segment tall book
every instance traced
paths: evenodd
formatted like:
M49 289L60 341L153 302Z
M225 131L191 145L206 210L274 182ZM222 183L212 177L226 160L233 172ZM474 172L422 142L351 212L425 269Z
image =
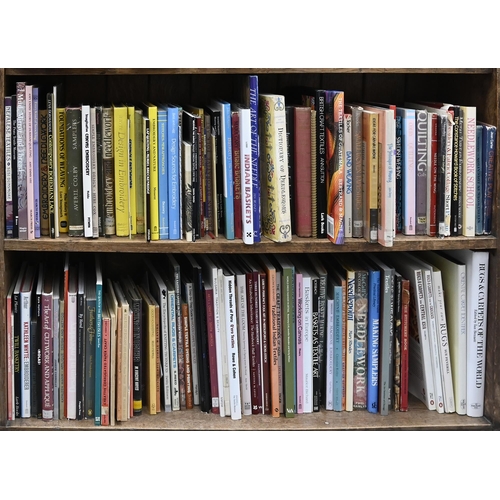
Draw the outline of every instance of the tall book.
M81 142L82 146L81 152L82 156L82 187L83 193L82 197L83 203L84 237L93 237L92 197L92 169L91 146L91 141L90 106L84 103L81 107L81 128L82 138ZM126 144L124 144L126 157L128 162L128 156L126 153Z
M41 285L41 353L41 375L42 379L40 384L42 405L41 407L42 419L51 421L54 417L54 386L52 374L54 363L54 345L53 296L53 282L51 269L48 267L42 277L39 273L38 287ZM40 264L39 269L44 268L43 264Z
M281 254L276 254L275 258L278 264L281 274L281 287L282 329L283 335L282 339L283 351L283 371L284 413L285 417L294 417L296 410L295 394L296 390L295 355L295 346L296 342L295 335L295 295L294 284L295 268L291 261L285 256Z
M85 329L85 318L86 320L85 309L85 266L83 261L79 261L77 269L78 278L77 279L77 298L76 321L76 420L82 420L85 416L84 408L85 400Z
M103 371L102 364L103 366L103 280L102 265L100 255L95 255L95 293L96 297L95 320L95 385L94 392L95 396L94 409L94 419L95 425L102 425L102 401ZM109 337L108 339L108 356L109 354ZM109 374L109 365L108 372Z
M102 360L101 383L101 415L100 426L109 426L109 410L110 388L110 353L111 331L111 320L107 302L103 294L102 317Z
M364 218L364 238L371 243L376 243L378 238L378 183L379 161L378 132L378 122L379 116L377 112L369 111L363 109L363 146L364 156L363 169L365 209Z
M496 155L496 143L497 129L495 126L482 122L478 122L483 128L483 135L482 150L483 172L483 177L480 181L484 185L482 190L484 198L483 205L483 234L491 234L492 226L493 187L494 183L494 178Z
M114 159L115 150L114 143L114 117L113 108L109 106L103 106L103 147L103 166L104 188L104 235L108 237L116 234L115 198L115 177L114 172L115 168Z
M294 165L295 169L294 174L294 184L295 222L294 233L301 237L312 237L312 207L311 198L312 194L311 185L312 180L311 175L311 110L309 106L295 106L294 108Z
M325 97L326 151L326 180L327 198L326 221L326 233L329 239L335 244L343 244L345 236L345 223L344 219L345 211L344 172L344 91L325 90Z
M169 239L181 239L181 200L180 198L182 190L181 185L181 175L180 152L179 122L182 118L178 107L173 105L168 105L167 110L167 146L168 158L167 162L168 194L168 215Z
M242 239L242 169L240 152L240 116L233 102L231 105L231 118L232 140L233 170L234 196L234 206L235 228L235 238Z
M409 342L410 320L410 284L409 280L402 276L401 282L402 286L401 310L401 352L400 375L400 394L399 411L408 411L409 374Z
M415 111L416 137L416 227L415 231L417 235L423 235L427 233L427 187L428 165L428 115L426 110L418 109Z
M207 282L203 282L203 298L205 302L206 318L206 325L209 361L210 377L211 412L214 414L219 414L219 397L218 376L216 344L215 329L214 302L213 289L211 284Z
M136 175L134 180L136 201L136 226L137 234L144 234L145 230L144 223L144 216L145 212L144 207L144 175L143 152L144 147L143 138L143 120L142 109L136 107L134 115L134 119L135 123L134 127L135 135L135 173ZM104 213L104 208L101 212Z
M284 96L272 94L259 94L261 138L261 186L266 188L261 191L262 201L262 231L263 235L275 242L284 242L291 241L292 235L288 177L288 169L286 161L286 128Z
M85 281L85 322L84 339L85 345L84 349L85 355L84 365L85 369L85 378L84 385L85 389L84 398L84 418L93 420L95 423L95 389L96 367L95 357L96 351L96 283L95 276L92 268L86 272Z
M77 409L76 410L77 360L77 306L78 300L77 296L78 288L78 267L68 264L66 273L67 277L67 293L65 294L66 310L66 316L65 320L66 324L65 347L65 408L66 412L65 417L69 419L76 419Z
M34 160L33 123L33 85L27 83L26 88L26 129L25 133L26 141L26 161L27 183L27 206L28 228L28 239L35 239L35 223L34 178Z
M136 149L138 146L136 142L136 131L135 106L128 103L127 108L128 132L128 182L127 186L129 194L129 219L130 235L133 235L137 234L137 191L136 180L137 176L136 172L137 168L136 159L137 158ZM142 122L140 126L142 129Z
M116 236L130 236L129 211L129 191L128 187L129 183L128 128L127 107L123 105L116 105L114 104L112 108L113 112L113 149L114 171L114 185L116 232Z
M66 122L66 111L64 107L57 106L56 110L57 130L57 161L56 161L58 172L58 199L57 201L59 217L59 233L68 233L69 229L68 212L69 208L68 199L68 179L66 159L66 153L67 149L66 138L67 127Z
M181 305L182 329L182 339L184 350L185 381L186 405L186 409L192 409L194 405L193 394L193 380L191 364L190 342L189 321L189 315L188 304L183 299Z
M476 170L475 166L476 162L476 106L461 106L464 116L463 157L462 182L463 192L462 190L463 210L463 236L475 236L475 201Z
M16 129L17 137L16 141L17 155L17 179L18 221L18 235L19 239L28 239L28 215L27 170L26 147L26 82L16 82L16 110L17 122Z
M486 345L486 335L488 304L488 282L489 252L464 249L448 254L466 266L466 288L467 332L466 336L467 342L467 366L466 370L467 376L467 408L466 415L474 417L484 416L485 361Z
M12 96L5 96L4 101L4 129L5 127L4 139L5 191L5 224L6 230L5 234L6 238L13 238L14 226L13 200L12 177L13 173L12 156Z
M96 179L95 179L97 190L95 194L97 202L97 233L99 237L105 236L104 229L104 215L105 205L104 188L105 182L103 156L103 134L104 130L103 125L103 106L98 104L95 108L95 144L96 166Z
M232 142L230 112L230 103L221 99L214 99L211 103L212 107L220 112L220 129L221 147L222 165L223 195L222 202L224 206L224 234L228 240L234 239L234 194L233 177L232 154Z

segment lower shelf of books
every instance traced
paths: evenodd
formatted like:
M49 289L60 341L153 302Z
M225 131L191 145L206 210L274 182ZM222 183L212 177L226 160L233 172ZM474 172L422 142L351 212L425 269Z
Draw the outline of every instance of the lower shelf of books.
M124 422L117 422L115 426L95 426L92 420L58 420L44 421L40 419L31 418L9 421L4 429L9 430L94 430L98 431L113 430L169 430L173 431L188 430L201 430L268 431L333 430L477 430L492 430L492 425L485 417L475 418L455 414L439 414L434 411L430 411L414 397L410 396L408 412L391 412L386 416L370 413L365 410L346 412L327 411L322 408L319 412L307 414L297 414L291 418L280 417L276 419L269 415L258 415L246 416L239 420L208 413L203 413L197 408L153 415L144 414Z

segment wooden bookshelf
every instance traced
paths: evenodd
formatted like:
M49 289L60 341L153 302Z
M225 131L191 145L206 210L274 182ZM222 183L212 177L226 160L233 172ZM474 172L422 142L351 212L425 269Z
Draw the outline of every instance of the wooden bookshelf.
M251 246L244 245L240 240L228 241L222 237L215 239L208 237L194 243L178 241L145 242L142 237L126 238L115 237L92 240L62 236L58 239L43 238L33 241L8 240L4 238L5 222L2 215L0 225L0 428L8 430L96 430L92 422L62 420L46 422L35 419L21 419L7 422L6 381L5 295L17 267L23 259L42 253L56 255L64 252L85 253L101 253L110 265L131 266L144 254L165 253L294 253L391 252L425 250L479 249L490 251L488 320L485 397L485 417L477 419L428 411L421 403L413 399L409 412L395 412L385 417L364 411L338 413L322 411L289 419L266 416L250 416L238 421L202 413L196 409L152 416L145 414L118 425L114 429L192 430L205 429L251 430L361 430L416 429L439 430L486 430L500 428L500 340L497 333L499 319L498 292L500 281L500 265L498 256L499 208L498 188L500 176L496 169L493 230L492 236L472 238L439 238L397 236L393 249L349 239L344 246L335 246L328 241L294 237L291 243L277 244L267 241ZM500 126L499 110L500 98L498 69L482 68L463 69L457 68L432 69L416 68L397 69L369 68L315 68L229 69L225 68L73 69L14 68L0 70L0 93L2 112L0 116L0 206L4 208L4 126L3 97L14 93L15 83L20 80L41 84L63 83L65 104L85 102L126 102L157 101L204 102L216 95L224 96L227 100L237 99L240 79L246 74L258 74L260 92L283 92L289 87L304 86L345 89L349 101L390 101L398 103L421 100L454 102L477 106L477 120Z

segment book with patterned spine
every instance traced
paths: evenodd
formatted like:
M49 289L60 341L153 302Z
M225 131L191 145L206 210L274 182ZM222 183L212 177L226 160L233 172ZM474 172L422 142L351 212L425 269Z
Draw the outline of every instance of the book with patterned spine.
M352 113L344 113L344 196L344 237L352 237L352 220L353 194L352 183L353 179L352 144Z
M57 202L59 217L59 232L67 234L69 231L69 214L67 174L66 149L67 148L66 135L67 128L66 123L66 111L64 107L57 107L56 111L57 127L57 154L56 163L58 171L58 198Z
M287 163L286 158L286 132L285 99L283 95L269 94L260 94L259 98L261 141L261 184L263 188L261 192L262 200L262 234L273 241L278 242L286 242L291 241L292 235Z

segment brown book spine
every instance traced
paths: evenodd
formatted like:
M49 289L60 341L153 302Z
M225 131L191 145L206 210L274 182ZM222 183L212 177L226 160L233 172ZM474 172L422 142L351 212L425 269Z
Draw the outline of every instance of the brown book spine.
M260 339L259 316L259 304L258 281L257 273L247 272L247 305L249 325L250 364L251 386L252 414L261 414L263 406L262 398L261 367Z
M294 162L295 166L294 179L294 195L296 222L295 233L301 237L312 237L312 203L311 198L312 194L311 187L312 178L311 157L311 107L306 107L298 106L294 108L294 118L295 122L294 135Z
M182 319L184 350L185 378L186 407L186 409L192 409L194 405L193 398L193 385L191 363L191 361L189 319L188 303L183 302L181 306L182 315Z
M408 279L402 279L402 302L401 325L401 360L400 367L401 371L400 380L400 396L399 411L408 411L408 397L409 371L409 340L410 318L410 284Z
M215 327L214 304L213 289L211 288L204 287L204 293L205 299L207 331L209 360L210 380L210 384L212 408L211 411L215 414L220 414L219 405L218 383L217 372L217 361L215 335Z
M259 272L259 292L261 308L261 351L262 355L261 359L262 369L263 400L264 414L271 414L271 399L270 376L269 330L268 323L268 317L269 313L268 308L268 300L267 277L265 272Z

